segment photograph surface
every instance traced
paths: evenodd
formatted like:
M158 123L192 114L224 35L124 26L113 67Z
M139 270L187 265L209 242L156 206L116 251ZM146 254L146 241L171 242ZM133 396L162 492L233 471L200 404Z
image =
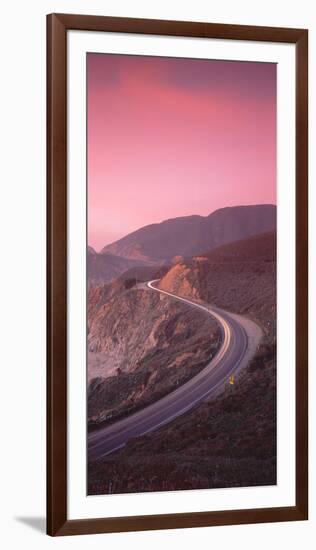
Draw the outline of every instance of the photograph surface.
M277 65L273 63L87 53L87 443L87 495L96 495L276 485L277 480L276 461L276 273L276 105Z

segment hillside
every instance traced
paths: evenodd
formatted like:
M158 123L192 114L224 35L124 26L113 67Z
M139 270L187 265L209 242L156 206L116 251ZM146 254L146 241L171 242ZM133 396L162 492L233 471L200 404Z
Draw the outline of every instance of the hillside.
M261 324L271 340L275 343L276 319L276 232L270 232L223 246L211 252L179 263L171 268L159 283L160 288L185 296L205 301L234 312L249 315Z
M154 224L143 227L115 242L103 248L102 253L109 253L123 258L154 263L171 262L175 256L189 257L212 250L223 244L239 240L254 235L276 229L276 207L272 205L251 205L222 208L205 217L196 215L166 220L158 224Z
M155 279L159 279L163 277L167 272L171 266L166 265L162 266L156 265L151 266L138 266L132 267L119 276L118 281L125 282L123 283L141 282L149 281Z
M211 252L183 261L172 267L160 281L161 288L202 301L206 301L250 317L260 324L264 331L264 337L255 356L236 380L234 385L227 385L223 393L202 403L190 412L152 433L130 440L124 448L98 461L89 461L89 481L88 494L119 493L208 488L239 487L276 484L276 239L274 231L265 234L223 246ZM196 323L192 329L200 335L200 327ZM160 359L157 363L157 370L163 365ZM180 345L187 341L185 337Z
M182 416L163 428L138 438L132 438L124 448L98 461L89 461L89 479L88 494L125 493L154 491L262 486L276 484L276 382L275 363L273 358L268 358L263 365L254 361L234 386L228 386L223 394L214 400L202 403L193 411Z
M96 427L106 420L112 420L155 401L199 372L215 353L220 342L220 334L216 323L208 315L148 290L142 290L135 287L127 288L123 280L112 284L90 289L88 299L88 415L90 427Z
M101 283L107 283L112 281L128 270L134 267L143 266L147 265L147 263L141 260L137 261L120 257L109 253L103 254L97 254L92 247L88 246L87 251L87 272L88 286L97 285Z

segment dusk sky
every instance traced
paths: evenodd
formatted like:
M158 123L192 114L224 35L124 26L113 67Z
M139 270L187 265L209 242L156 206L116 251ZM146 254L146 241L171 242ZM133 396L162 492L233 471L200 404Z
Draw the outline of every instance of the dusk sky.
M245 204L276 203L276 65L265 63L219 61L106 54L87 54L88 80L88 243L97 250L143 226L170 218L195 214L206 215L221 207Z

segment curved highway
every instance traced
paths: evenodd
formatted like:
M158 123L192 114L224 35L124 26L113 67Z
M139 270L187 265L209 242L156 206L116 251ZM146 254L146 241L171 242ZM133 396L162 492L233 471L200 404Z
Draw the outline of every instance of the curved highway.
M206 312L216 319L221 329L222 335L222 345L210 362L194 377L156 402L135 413L110 425L88 434L88 453L89 459L96 459L109 454L124 446L130 438L140 436L156 429L166 424L192 408L202 400L217 390L240 365L247 352L248 342L248 336L245 328L238 319L238 317L221 309L197 303L187 298L181 297L153 286L158 281L152 281L147 283L148 288Z

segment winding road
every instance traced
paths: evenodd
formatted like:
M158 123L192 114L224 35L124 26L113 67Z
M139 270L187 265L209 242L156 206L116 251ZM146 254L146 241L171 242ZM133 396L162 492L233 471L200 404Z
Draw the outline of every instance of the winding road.
M147 288L152 291L158 292L206 312L216 319L221 329L222 335L222 345L210 362L196 376L156 402L135 413L110 425L88 434L88 453L89 459L96 459L107 455L124 446L130 438L143 435L164 425L191 409L198 403L218 390L236 370L248 362L260 338L257 325L239 316L209 305L197 303L191 300L160 289L155 286L158 280L147 282ZM253 346L248 346L251 340Z

